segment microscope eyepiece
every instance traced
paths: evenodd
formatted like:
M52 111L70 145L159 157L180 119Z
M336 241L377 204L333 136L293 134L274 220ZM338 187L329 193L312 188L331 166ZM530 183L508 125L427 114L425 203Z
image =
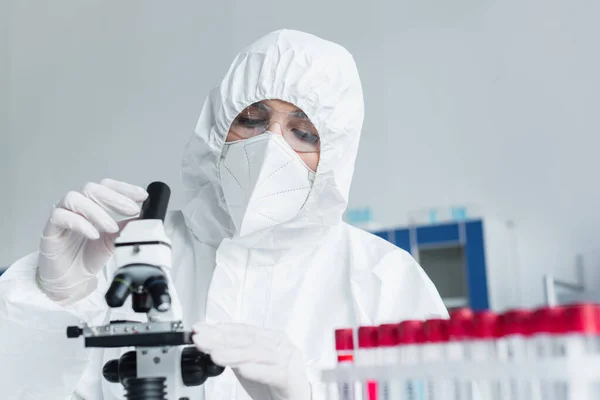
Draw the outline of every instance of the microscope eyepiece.
M169 186L162 182L153 182L147 186L148 197L143 204L140 213L139 219L159 219L164 221L166 214L170 197L170 190Z

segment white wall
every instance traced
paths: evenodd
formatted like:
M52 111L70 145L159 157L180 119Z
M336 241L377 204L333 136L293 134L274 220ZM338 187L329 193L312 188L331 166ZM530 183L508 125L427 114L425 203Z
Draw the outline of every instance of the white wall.
M600 226L596 152L599 147L600 59L598 48L600 3L596 1L540 0L485 1L380 1L376 2L307 0L301 2L255 1L171 2L148 0L120 2L63 0L51 2L11 0L2 3L9 18L7 39L10 47L8 70L10 103L1 114L0 179L4 193L0 198L0 209L4 210L0 226L0 266L36 248L39 233L52 205L66 191L90 180L112 177L141 185L159 178L178 188L180 151L191 134L207 91L216 84L239 49L264 33L282 27L305 30L345 45L356 57L363 81L367 111L361 151L350 206L371 205L377 219L389 223L402 223L409 209L456 204L477 204L492 213L514 221L518 237L520 274L519 291L524 304L531 305L542 300L541 273L552 270L569 279L575 251L595 249Z

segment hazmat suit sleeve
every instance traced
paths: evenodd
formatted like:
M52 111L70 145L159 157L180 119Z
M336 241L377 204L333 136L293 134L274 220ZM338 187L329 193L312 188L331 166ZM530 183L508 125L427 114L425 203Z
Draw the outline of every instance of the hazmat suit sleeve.
M85 348L80 340L66 338L66 328L70 325L79 325L83 322L94 325L103 323L107 314L107 307L103 297L106 286L106 279L103 273L99 274L99 281L97 289L87 297L71 305L62 306L49 299L37 286L35 279L38 254L33 253L15 262L0 278L0 390L2 399L42 399L63 400L77 398L75 388L82 377L93 353Z
M353 271L351 279L353 297L359 325L377 325L385 323L396 323L406 320L422 320L430 318L448 318L448 313L436 288L420 266L408 252L397 249L384 255L373 268Z
M407 251L399 250L384 257L380 263L374 268L373 273L381 282L379 299L374 317L374 324L395 323L405 320L423 320L431 318L449 318L448 312L438 292L433 283L413 257Z

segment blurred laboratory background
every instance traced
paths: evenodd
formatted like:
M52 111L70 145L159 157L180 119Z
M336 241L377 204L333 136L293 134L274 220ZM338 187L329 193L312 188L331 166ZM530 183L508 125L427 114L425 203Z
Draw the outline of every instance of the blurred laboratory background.
M143 186L156 179L166 182L174 189L173 206L182 205L178 190L181 151L191 136L207 92L218 83L237 51L267 32L282 28L299 29L342 44L354 55L363 83L366 115L347 219L412 252L430 275L450 308L467 305L475 309L531 307L554 301L569 301L570 296L594 296L600 289L600 185L596 177L600 142L600 54L598 50L600 2L559 0L351 1L183 1L131 0L126 2L9 0L0 2L0 186L0 270L37 248L40 233L52 207L66 191L108 177Z

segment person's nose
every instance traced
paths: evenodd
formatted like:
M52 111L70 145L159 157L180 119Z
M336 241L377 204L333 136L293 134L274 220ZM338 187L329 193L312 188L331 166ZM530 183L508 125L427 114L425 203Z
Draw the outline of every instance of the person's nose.
M283 128L279 121L272 121L268 127L268 131L272 133L277 134L283 136Z

